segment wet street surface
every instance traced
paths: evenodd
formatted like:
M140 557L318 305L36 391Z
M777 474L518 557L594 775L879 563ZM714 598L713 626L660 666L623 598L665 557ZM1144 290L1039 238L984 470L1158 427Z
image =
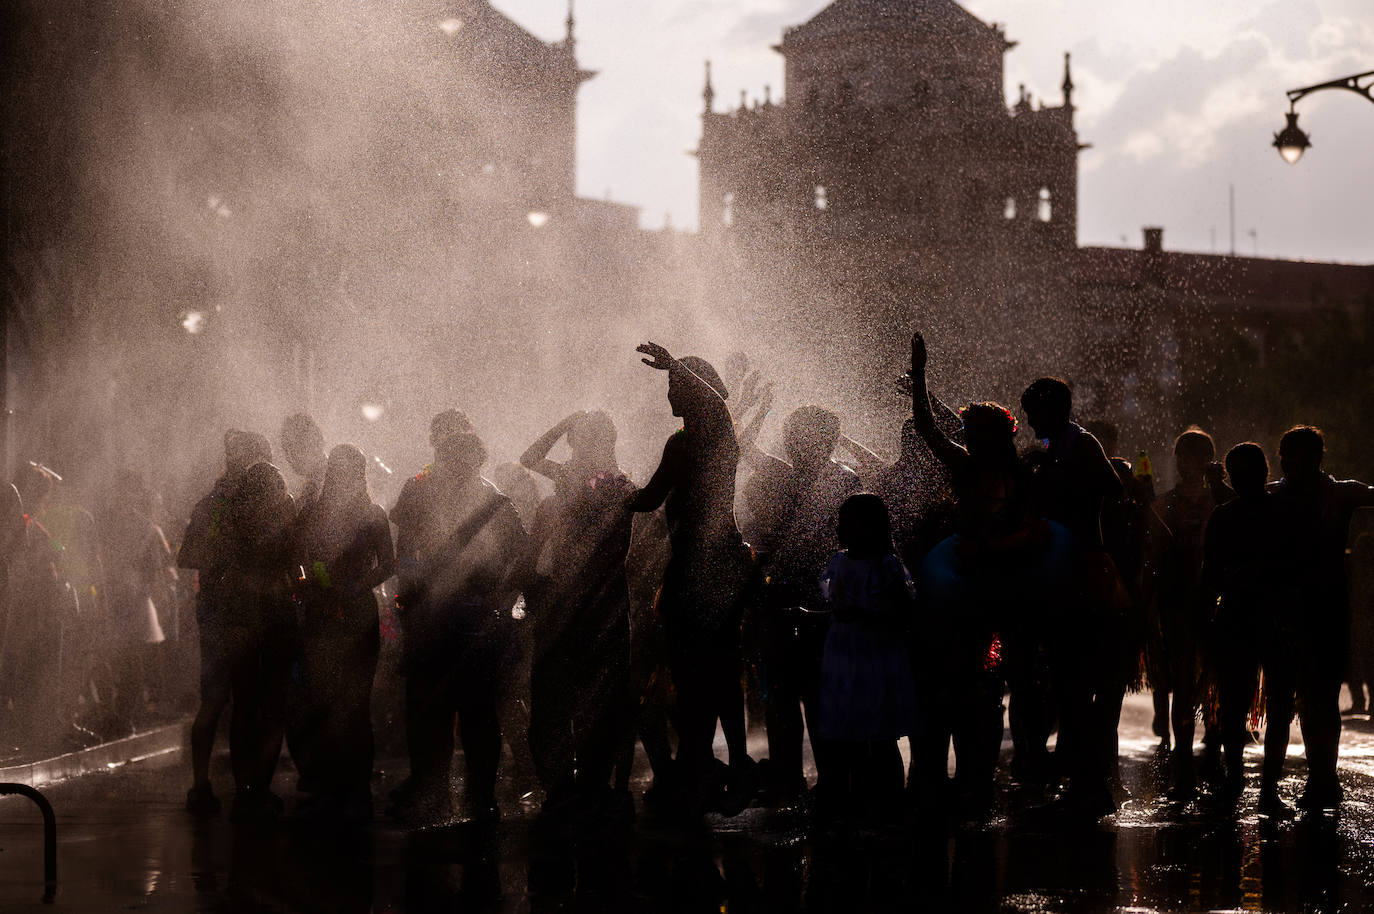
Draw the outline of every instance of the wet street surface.
M1149 731L1149 696L1130 698L1122 725L1123 777L1133 796L1119 814L1092 826L1046 821L1027 812L1030 800L1003 793L1003 806L987 825L927 823L887 832L812 828L804 811L750 809L732 819L710 816L706 826L684 829L641 812L635 823L597 822L574 831L545 829L536 820L537 796L503 796L504 820L494 828L464 822L422 831L406 831L381 818L369 828L282 823L235 827L224 818L198 823L182 810L188 778L184 755L171 754L47 788L58 819L59 884L52 904L43 904L42 831L37 811L26 799L0 799L0 911L321 911L360 912L630 910L711 912L921 910L1064 912L1126 911L1374 911L1374 732L1367 719L1347 719L1342 744L1342 777L1347 799L1341 813L1273 823L1254 814L1260 748L1247 753L1248 789L1234 818L1202 801L1180 808L1165 801L1163 767ZM1301 745L1296 743L1281 790L1290 804L1301 789ZM404 772L404 765L385 771L376 783L377 803ZM289 800L291 773L285 765L277 787ZM216 783L227 785L227 771L217 770Z

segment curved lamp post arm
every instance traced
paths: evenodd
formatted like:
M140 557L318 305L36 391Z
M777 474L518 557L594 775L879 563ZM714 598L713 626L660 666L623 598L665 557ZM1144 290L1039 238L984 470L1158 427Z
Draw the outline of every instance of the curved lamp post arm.
M1360 95L1374 103L1374 70L1339 78L1326 82L1301 88L1287 90L1286 94L1290 102L1290 109L1298 101L1311 93L1327 89L1346 89Z
M1374 70L1364 72L1342 77L1319 84L1288 90L1286 94L1290 102L1290 108L1286 115L1286 127L1280 132L1275 134L1273 145L1288 164L1295 164L1311 144L1310 138L1297 124L1296 103L1311 93L1328 89L1341 89L1351 91L1374 103Z

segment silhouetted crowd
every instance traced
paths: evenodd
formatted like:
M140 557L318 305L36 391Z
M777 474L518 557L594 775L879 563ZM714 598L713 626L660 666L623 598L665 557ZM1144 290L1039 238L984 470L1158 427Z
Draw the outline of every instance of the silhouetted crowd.
M1265 732L1258 812L1292 815L1279 793L1293 715L1299 716L1308 766L1302 808L1336 808L1342 683L1360 711L1374 666L1374 487L1324 474L1322 432L1298 425L1280 439L1278 482L1260 444L1236 444L1219 464L1211 436L1193 427L1175 440L1176 487L1157 495L1148 458L1115 457L1117 430L1107 423L1075 424L1069 385L1052 377L1031 382L1018 406L1041 445L1019 452L1013 411L989 401L952 410L927 390L925 340L917 333L900 390L912 406L891 465L846 435L833 411L806 405L785 417L779 456L758 446L773 390L735 357L722 377L707 361L642 344L643 363L667 373L670 410L683 421L642 488L618 468L615 425L605 411L570 414L486 480L487 447L463 412L441 411L429 428L434 460L406 483L389 513L369 493L367 456L349 443L331 448L310 416L291 415L280 429L283 456L300 481L293 496L264 435L234 430L224 436L224 473L194 508L175 557L156 522L155 498L135 474L124 474L97 513L53 506L53 471L29 463L3 493L6 609L0 655L0 704L6 734L37 732L50 719L87 721L100 736L123 735L178 703L199 647L199 702L192 730L191 813L218 814L210 763L220 720L228 710L235 821L274 819L286 810L271 788L284 744L297 773L295 817L335 822L371 819L374 757L392 729L402 732L410 774L390 795L385 814L411 824L498 819L498 778L542 788L544 817L560 822L634 817L629 775L639 743L653 771L644 806L670 818L733 815L752 805L807 808L819 821L890 827L914 820L983 820L997 807L1000 782L1035 799L1036 814L1082 821L1112 814L1129 795L1120 777L1117 732L1126 693L1150 688L1173 800L1235 808L1244 790L1243 748ZM463 750L462 802L451 793L456 731ZM768 758L752 760L746 736L763 721ZM379 663L397 669L401 688L377 693ZM1004 729L1011 734L1010 770L999 780ZM809 785L803 759L808 738L817 778Z

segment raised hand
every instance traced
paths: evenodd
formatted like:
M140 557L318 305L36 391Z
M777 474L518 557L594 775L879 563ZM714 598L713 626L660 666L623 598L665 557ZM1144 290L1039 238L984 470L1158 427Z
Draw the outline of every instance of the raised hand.
M913 333L911 344L911 361L913 374L925 372L927 363L927 352L926 343L921 332L917 331Z
M663 347L653 342L647 342L636 347L636 351L649 357L640 360L645 364L658 370L669 370L677 364L677 360Z
M735 409L741 413L748 411L755 403L759 394L759 388L762 376L758 370L750 370L745 373L736 402Z
M774 386L772 382L766 382L763 387L759 402L759 410L763 413L769 413L772 409L774 402Z

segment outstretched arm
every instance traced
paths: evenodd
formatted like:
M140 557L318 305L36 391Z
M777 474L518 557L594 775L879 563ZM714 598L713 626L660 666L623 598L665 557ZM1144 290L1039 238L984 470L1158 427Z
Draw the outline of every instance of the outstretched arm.
M887 463L880 457L858 441L847 435L841 434L839 441L850 456L850 460L846 461L862 479L866 482L885 471L888 467Z
M520 457L519 462L526 468L556 482L562 477L563 465L548 458L548 454L559 439L563 437L585 413L579 410L566 417L536 440Z
M927 357L926 344L920 331L913 334L911 346L912 360L911 375L912 415L919 433L939 460L952 471L957 470L968 458L967 451L944 433L936 423L926 382L926 369Z

